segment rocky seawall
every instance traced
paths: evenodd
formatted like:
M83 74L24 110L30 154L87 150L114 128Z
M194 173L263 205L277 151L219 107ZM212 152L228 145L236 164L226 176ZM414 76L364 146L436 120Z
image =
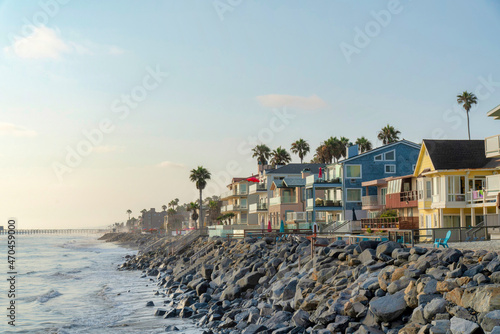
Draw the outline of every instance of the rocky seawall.
M309 240L302 238L276 242L275 238L232 240L200 238L180 254L168 256L162 248L131 258L120 267L124 270L141 270L157 284L157 294L164 296L164 305L157 306L155 316L188 318L205 329L206 333L310 333L437 334L500 333L500 255L491 251L461 251L456 249L406 248L394 242L363 241L355 245L346 245L342 240L330 243L326 240L318 240L327 247L317 247L313 258Z
M156 234L144 234L136 233L120 232L116 233L106 233L97 240L102 240L108 242L114 242L118 243L123 246L130 248L137 249L143 248L150 244L151 244L160 239L160 237Z

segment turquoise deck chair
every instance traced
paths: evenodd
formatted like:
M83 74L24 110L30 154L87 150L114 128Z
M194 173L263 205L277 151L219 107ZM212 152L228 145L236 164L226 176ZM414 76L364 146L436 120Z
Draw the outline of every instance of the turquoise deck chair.
M434 241L434 246L435 248L439 248L439 246L443 246L443 248L449 248L448 243L447 245L449 238L450 240L451 235L451 231L450 229L447 233L445 239L439 238Z

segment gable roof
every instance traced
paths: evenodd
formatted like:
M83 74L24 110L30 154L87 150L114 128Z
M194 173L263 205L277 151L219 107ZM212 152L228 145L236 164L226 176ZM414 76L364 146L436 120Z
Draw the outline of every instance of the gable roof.
M301 187L306 185L306 179L300 178L285 177L283 180L283 184L287 187Z
M433 165L436 170L459 169L469 169L492 168L500 167L500 158L486 158L485 151L484 140L430 140L426 139L423 141Z
M500 105L498 105L498 106L494 108L487 113L487 116L492 117L495 119L500 120Z
M266 174L300 174L305 168L309 168L311 173L316 174L319 172L319 168L321 167L322 168L326 166L326 164L314 163L291 163L275 169L265 170Z
M384 145L366 152L362 153L350 158L342 160L336 163L343 163L352 161L361 157L364 157L371 154L376 153L380 151L397 145L402 144L412 147L416 149L420 149L420 145L410 141L404 139L393 143Z

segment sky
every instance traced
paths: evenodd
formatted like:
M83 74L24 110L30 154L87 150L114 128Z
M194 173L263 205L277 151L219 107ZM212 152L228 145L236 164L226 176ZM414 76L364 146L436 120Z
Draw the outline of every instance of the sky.
M289 149L292 142L303 137L313 150L330 136L344 136L353 141L364 135L378 148L377 132L388 123L400 130L402 138L419 143L424 139L467 139L465 111L456 103L456 95L466 90L478 95L478 104L470 111L471 135L475 140L500 133L500 123L485 115L500 102L500 4L496 1L393 1L253 1L249 0L137 1L121 0L98 2L68 0L0 1L0 226L13 216L18 220L18 228L65 228L100 227L127 220L127 208L136 216L142 209L157 208L177 197L182 203L196 200L198 192L189 180L189 170L202 165L213 174L205 195L220 195L231 178L256 173L257 165L249 150L258 143Z

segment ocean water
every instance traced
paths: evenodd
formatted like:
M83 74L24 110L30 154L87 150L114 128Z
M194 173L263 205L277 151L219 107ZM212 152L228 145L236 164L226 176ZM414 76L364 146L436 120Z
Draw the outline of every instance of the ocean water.
M163 297L154 295L156 285L147 278L140 278L141 271L119 271L115 269L124 261L124 255L135 255L136 251L124 248L112 243L107 243L97 240L100 235L62 235L17 235L16 260L16 315L15 328L8 324L7 309L9 300L7 293L9 287L7 271L7 243L6 236L0 236L1 267L0 292L0 333L163 333L165 325L174 325L180 329L180 333L202 333L191 322L179 319L165 319L153 316L157 307L163 307ZM145 307L147 301L153 301L156 307Z

